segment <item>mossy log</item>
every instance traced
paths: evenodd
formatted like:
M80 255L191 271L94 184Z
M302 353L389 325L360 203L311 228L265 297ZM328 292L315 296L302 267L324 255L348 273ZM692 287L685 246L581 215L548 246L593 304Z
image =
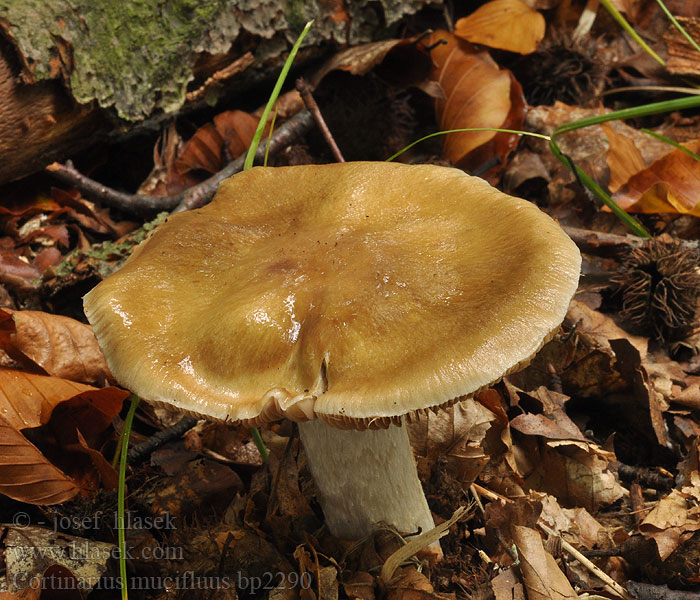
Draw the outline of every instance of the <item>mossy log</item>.
M210 75L251 51L255 59L247 69L257 70L279 64L307 20L315 18L315 24L304 44L308 48L327 42L334 46L353 45L381 37L404 17L429 4L441 3L428 0L311 0L133 0L0 0L0 45L0 183L21 178L96 142L101 134L183 109L188 91L199 86ZM246 71L227 80L226 85L236 87ZM207 102L216 102L210 93Z

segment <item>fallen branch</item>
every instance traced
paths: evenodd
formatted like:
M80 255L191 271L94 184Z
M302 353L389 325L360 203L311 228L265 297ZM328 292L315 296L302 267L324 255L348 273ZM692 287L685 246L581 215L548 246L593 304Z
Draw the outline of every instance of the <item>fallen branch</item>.
M130 213L150 213L164 211L180 212L203 206L211 199L220 183L225 179L241 171L246 157L242 156L230 163L223 169L211 177L177 195L158 197L120 192L91 179L82 174L69 162L62 164L55 162L46 167L46 171L60 181L74 187L86 196L98 201L103 205ZM313 126L314 121L308 110L302 110L278 128L271 137L269 152L273 154L279 151L304 134ZM265 146L261 146L256 154L256 160L262 161L265 153Z

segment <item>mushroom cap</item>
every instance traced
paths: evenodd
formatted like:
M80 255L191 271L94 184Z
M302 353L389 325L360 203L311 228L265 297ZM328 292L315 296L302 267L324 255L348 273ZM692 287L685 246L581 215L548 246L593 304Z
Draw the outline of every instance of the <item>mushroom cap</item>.
M201 209L173 216L134 252L122 268L85 295L85 310L116 380L143 398L216 419L258 424L285 417L299 421L319 418L340 428L381 427L404 416L464 399L530 360L561 323L578 284L581 258L578 249L554 221L529 202L503 194L482 180L455 169L428 165L359 162L338 164L251 169L222 182L213 202Z

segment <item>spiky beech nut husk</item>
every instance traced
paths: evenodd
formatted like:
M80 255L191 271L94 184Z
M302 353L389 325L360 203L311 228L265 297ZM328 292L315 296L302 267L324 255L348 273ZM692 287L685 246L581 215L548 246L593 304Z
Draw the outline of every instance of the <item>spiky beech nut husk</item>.
M700 296L700 270L698 266L700 255L697 250L685 247L678 241L667 235L647 241L644 246L632 250L623 262L620 272L612 278L622 296L622 317L635 324L660 341L668 342L682 339L692 332L697 316L697 303Z
M571 31L558 29L552 31L540 45L537 51L519 59L512 69L514 74L522 86L525 97L530 105L553 105L557 100L569 104L581 104L598 95L605 85L605 77L608 69L599 51L606 46L599 39L590 38L574 41Z

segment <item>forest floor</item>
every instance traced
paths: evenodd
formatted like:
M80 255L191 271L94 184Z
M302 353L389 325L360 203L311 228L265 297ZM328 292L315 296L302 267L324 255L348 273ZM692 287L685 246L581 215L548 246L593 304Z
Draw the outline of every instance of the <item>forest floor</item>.
M563 161L553 153L547 137L570 122L697 94L700 57L655 2L620 1L624 16L660 57L657 62L601 7L587 26L582 4L496 0L463 14L424 10L405 23L399 39L343 50L324 63L300 68L345 161L383 161L420 137L446 129L495 128L533 132L540 138L496 131L471 131L429 138L399 156L398 162L456 166L511 195L527 199L558 221L584 255L579 289L560 328L527 367L467 401L417 419L408 426L419 474L437 525L466 508L441 540L442 558L423 552L383 570L391 556L409 540L390 528L353 543L329 534L295 426L287 420L260 428L269 456L264 462L248 428L186 417L175 409L139 402L129 445L147 444L129 459L126 477L126 560L130 598L474 599L519 600L602 598L673 600L700 598L700 340L697 321L700 296L700 109L689 106L592 124L558 136ZM117 145L94 148L53 169L64 172L61 184L42 173L4 186L0 218L0 474L0 598L121 598L117 537L118 450L131 395L114 381L83 313L82 295L116 270L167 216L157 199L178 194L216 174L248 148L261 111L255 106L219 106L172 119L157 136L148 132ZM267 162L273 167L337 161L315 120L292 120L306 105L289 79L274 130L278 143ZM634 232L570 170L575 165L636 222ZM699 9L678 1L667 5L691 34L700 31ZM81 173L115 189L90 194ZM154 199L146 211L137 206L142 195ZM172 434L164 443L152 437L161 430Z

